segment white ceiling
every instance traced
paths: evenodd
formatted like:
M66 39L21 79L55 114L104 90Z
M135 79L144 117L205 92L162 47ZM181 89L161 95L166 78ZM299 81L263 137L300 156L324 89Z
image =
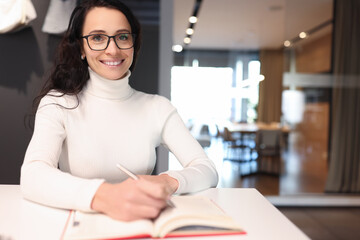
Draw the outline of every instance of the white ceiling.
M320 24L332 19L333 0L203 0L198 16L198 21L195 26L195 32L190 43L186 48L207 49L233 49L242 50L272 48L277 48L281 47L284 41L295 37L302 31L307 31ZM193 11L195 0L174 0L174 21L173 36L174 44L184 45L183 40L185 36L185 30L189 27L188 19ZM321 32L327 32L331 30L331 25L325 29Z

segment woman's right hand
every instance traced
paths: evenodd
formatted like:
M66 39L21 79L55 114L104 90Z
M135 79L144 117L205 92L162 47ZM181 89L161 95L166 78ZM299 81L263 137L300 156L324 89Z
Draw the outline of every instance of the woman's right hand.
M93 210L103 213L115 219L125 221L129 221L141 219L151 219L158 216L162 209L166 207L166 202L169 197L169 193L166 186L163 183L155 184L143 178L139 178L139 180L134 180L130 178L120 183L116 184L103 183L98 189L93 199L91 206Z

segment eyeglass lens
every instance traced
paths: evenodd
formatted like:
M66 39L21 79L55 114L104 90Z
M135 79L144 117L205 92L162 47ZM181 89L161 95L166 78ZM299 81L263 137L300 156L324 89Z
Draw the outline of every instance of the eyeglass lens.
M88 43L90 48L94 50L103 50L107 48L110 41L110 37L114 39L117 46L121 49L128 49L132 47L134 42L134 38L132 34L128 33L121 33L114 36L110 36L103 34L97 34L89 35L87 38Z

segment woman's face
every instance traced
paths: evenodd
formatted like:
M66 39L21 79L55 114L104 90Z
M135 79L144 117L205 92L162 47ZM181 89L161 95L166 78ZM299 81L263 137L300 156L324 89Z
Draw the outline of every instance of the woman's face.
M85 38L83 40L83 56L84 54L91 69L101 76L108 79L115 80L123 78L126 74L133 61L134 48L126 49L119 49L112 38L107 48L101 51L95 51L90 49ZM83 28L83 36L94 34L105 34L109 36L113 36L120 33L131 33L131 28L127 19L123 13L117 10L103 7L97 7L90 10L86 15Z

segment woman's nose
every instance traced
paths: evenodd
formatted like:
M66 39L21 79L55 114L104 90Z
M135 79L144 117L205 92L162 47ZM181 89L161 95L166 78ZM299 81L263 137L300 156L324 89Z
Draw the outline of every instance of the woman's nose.
M108 46L105 51L107 53L112 54L116 53L119 49L116 44L114 39L112 37L112 40L111 38Z

